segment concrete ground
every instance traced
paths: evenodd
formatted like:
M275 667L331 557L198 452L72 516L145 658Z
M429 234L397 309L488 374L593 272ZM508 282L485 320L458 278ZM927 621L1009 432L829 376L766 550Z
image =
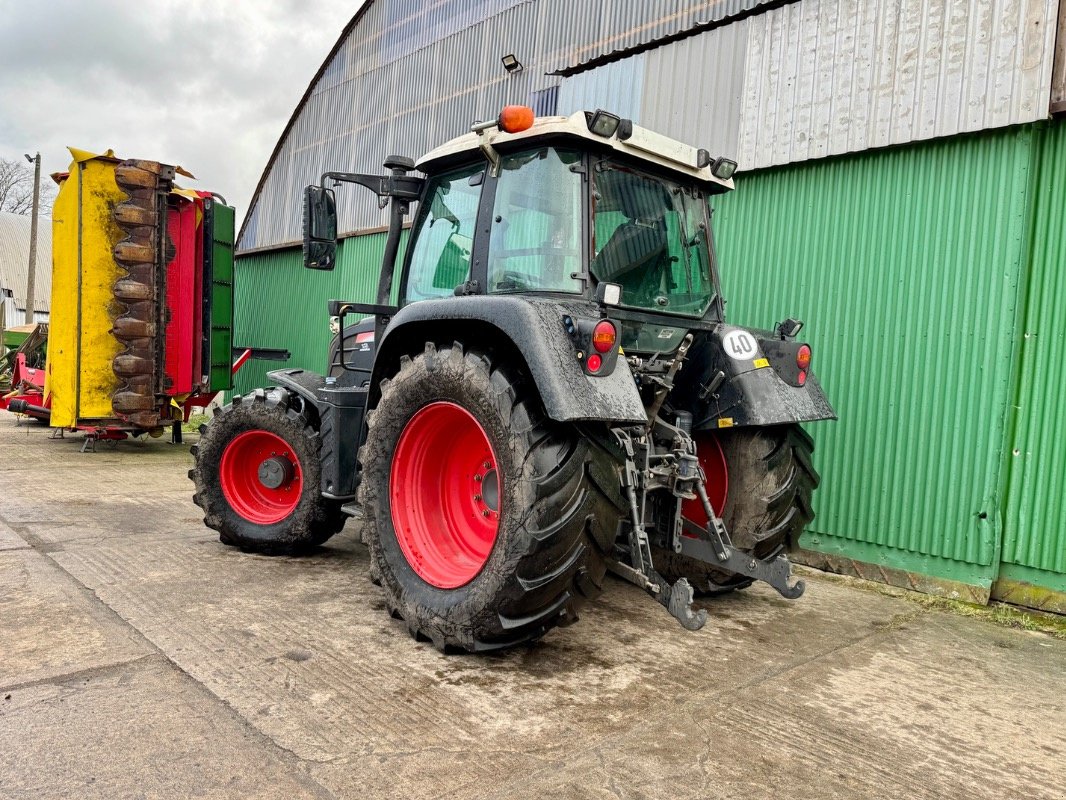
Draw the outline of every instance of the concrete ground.
M80 454L80 436L51 441L47 430L0 415L0 798L246 797L651 798L1065 798L1066 785L1066 641L927 609L913 602L815 577L801 600L787 603L765 588L710 602L711 620L700 633L687 633L643 594L617 579L575 627L555 631L535 647L491 657L444 656L414 640L385 613L379 590L366 579L367 556L352 522L319 553L302 559L258 557L221 546L191 501L188 449L157 440Z

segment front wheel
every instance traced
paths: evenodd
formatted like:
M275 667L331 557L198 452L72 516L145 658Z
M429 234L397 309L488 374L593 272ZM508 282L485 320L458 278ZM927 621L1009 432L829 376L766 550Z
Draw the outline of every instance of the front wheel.
M345 519L340 502L324 499L320 493L320 436L302 409L284 389L257 390L220 409L209 425L200 427L201 441L191 449L196 462L189 474L197 489L193 499L205 512L205 525L219 532L220 542L246 550L273 555L298 553L320 545L343 528Z
M397 375L381 384L381 399L369 417L367 442L360 456L364 474L360 489L373 574L381 582L389 612L405 621L410 632L442 649L473 651L498 649L537 639L553 627L574 621L581 603L599 594L620 517L619 476L615 460L572 426L548 420L535 389L512 365L497 363L486 354L466 350L458 343L439 349L431 343L415 358L404 357Z

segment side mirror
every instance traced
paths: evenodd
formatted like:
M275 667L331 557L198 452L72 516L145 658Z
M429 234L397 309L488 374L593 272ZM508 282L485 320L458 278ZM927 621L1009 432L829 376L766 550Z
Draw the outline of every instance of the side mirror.
M326 270L333 270L336 264L337 238L337 220L335 196L333 191L324 187L314 186L307 186L304 193L303 216L303 246L304 266L309 269Z

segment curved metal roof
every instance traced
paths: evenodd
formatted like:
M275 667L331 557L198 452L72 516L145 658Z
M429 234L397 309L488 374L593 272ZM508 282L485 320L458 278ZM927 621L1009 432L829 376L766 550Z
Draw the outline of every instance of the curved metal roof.
M328 169L374 171L388 153L418 156L510 102L530 103L530 93L553 89L563 79L555 71L578 72L595 64L690 35L762 8L798 0L597 0L579 8L567 0L487 0L473 5L464 0L442 0L429 4L416 0L366 0L337 38L292 114L267 161L251 199L237 239L239 252L269 249L299 242L299 189ZM352 219L352 203L342 212L341 229L348 231L384 224L384 218L369 212ZM513 75L504 73L498 58L509 51L517 54L525 69Z
M28 272L31 220L29 216L0 212L0 289L10 291L18 308L25 310ZM38 221L34 303L34 311L48 312L50 307L52 260L51 238L52 224L50 217L40 217Z

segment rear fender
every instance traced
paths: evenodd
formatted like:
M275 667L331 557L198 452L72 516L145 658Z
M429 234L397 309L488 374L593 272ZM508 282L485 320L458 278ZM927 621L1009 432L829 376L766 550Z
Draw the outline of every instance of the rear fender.
M695 430L796 423L838 418L814 374L808 370L805 385L795 385L795 366L781 362L781 339L772 332L722 324L711 331L699 334L689 354L687 369L682 370L673 396L679 406L693 410ZM724 377L715 380L720 371Z
M623 424L646 424L647 416L629 367L624 359L619 359L609 375L586 375L576 355L576 347L564 329L563 316L594 317L599 315L595 307L580 302L566 303L541 298L479 295L420 301L403 307L391 320L378 346L370 388L369 407L376 405L380 380L396 372L401 355L421 354L427 341L446 346L459 339L468 347L508 352L520 360L535 384L550 418L561 422L597 420Z

